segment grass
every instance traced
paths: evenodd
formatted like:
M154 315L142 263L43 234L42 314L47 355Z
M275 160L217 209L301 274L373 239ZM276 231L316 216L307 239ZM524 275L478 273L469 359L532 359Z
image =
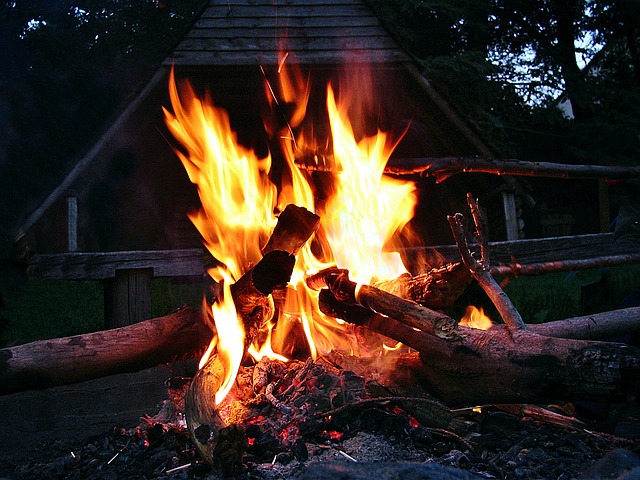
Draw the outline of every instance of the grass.
M103 289L101 283L96 281L29 280L19 276L12 276L12 281L5 281L0 284L2 297L5 305L4 309L0 309L0 345L15 345L38 340L92 332L104 329ZM154 279L152 283L152 317L163 316L184 305L199 306L202 294L202 287L194 284L180 284L172 282L168 279Z
M624 299L635 292L640 291L640 268L636 265L625 265L610 268L572 272L559 272L536 276L520 277L509 282L504 289L527 323L541 323L620 308Z
M0 345L14 345L42 339L67 336L100 330L104 328L103 294L100 282L76 281L38 281L17 277L11 281L5 280L0 285L0 291L6 307L0 310L0 317L5 319L0 335ZM625 297L634 292L640 292L640 269L637 264L611 268L567 273L560 272L539 276L519 277L508 282L504 289L518 309L527 323L540 323L618 308ZM166 279L154 279L152 286L152 318L165 315L184 305L200 306L203 287L196 284L179 284ZM494 313L488 312L495 321L499 317Z

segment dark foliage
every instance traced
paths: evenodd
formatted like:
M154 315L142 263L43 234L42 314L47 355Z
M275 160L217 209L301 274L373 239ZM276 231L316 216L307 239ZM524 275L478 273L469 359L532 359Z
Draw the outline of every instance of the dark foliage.
M202 4L202 0L179 0L164 2L147 0L136 2L81 0L62 0L54 2L35 0L4 2L0 10L0 95L0 188L3 200L0 204L0 251L5 252L16 234L15 228L24 218L59 182L131 95L140 89L189 27Z
M429 78L500 156L561 163L636 164L640 158L640 22L640 2L613 0L521 0L506 2L447 0L369 0L387 27L422 64ZM557 106L566 99L571 102L572 118L568 118Z

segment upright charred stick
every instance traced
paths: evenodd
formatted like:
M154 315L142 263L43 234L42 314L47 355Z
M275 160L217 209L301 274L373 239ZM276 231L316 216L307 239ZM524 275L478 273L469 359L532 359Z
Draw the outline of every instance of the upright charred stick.
M295 255L315 232L319 226L319 217L306 209L289 204L278 218L278 222L269 240L263 249L263 258L231 286L231 293L238 315L242 320L245 332L244 348L245 352L264 323L273 316L273 305L270 296L274 291L284 289L289 282L295 262ZM241 427L234 425L227 426L218 411L214 396L221 386L226 374L224 364L221 358L214 354L196 374L186 395L185 410L190 434L196 448L202 457L224 473L230 475L237 474L246 445L246 439Z
M463 215L459 213L453 216L449 216L448 220L457 245L465 265L491 300L501 316L505 324L511 329L526 329L526 326L520 314L506 294L492 276L487 265L476 260L473 256L468 246L463 229Z

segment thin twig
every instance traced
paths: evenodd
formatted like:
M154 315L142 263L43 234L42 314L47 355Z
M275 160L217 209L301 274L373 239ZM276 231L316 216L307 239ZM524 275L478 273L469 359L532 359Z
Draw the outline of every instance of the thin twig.
M462 214L458 213L453 216L448 216L448 220L455 240L462 258L465 265L493 303L509 329L526 329L526 326L520 314L507 295L498 284L490 273L487 265L481 264L473 257L466 240L463 229L464 218Z
M370 405L378 404L387 402L392 403L398 403L402 402L413 403L420 403L434 405L442 408L443 404L435 400L419 397L388 396L390 397L371 398L359 400L355 402L349 403L328 411L315 413L314 417L319 418L323 418L331 416L353 408L358 408Z
M439 428L431 427L423 427L428 431L452 438L464 445L467 449L473 452L475 450L473 445L462 437L448 430Z

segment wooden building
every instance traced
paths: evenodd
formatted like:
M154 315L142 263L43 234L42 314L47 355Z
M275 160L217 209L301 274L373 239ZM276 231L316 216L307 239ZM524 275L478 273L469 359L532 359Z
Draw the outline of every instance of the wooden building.
M299 64L312 81L311 115L322 115L326 84L344 71L370 69L366 87L373 91L377 114L371 125L398 132L409 127L407 134L397 152L404 157L491 156L491 152L472 132L417 69L410 56L401 49L362 0L211 0L193 27L145 87L62 182L21 227L22 238L37 255L77 252L56 257L55 269L38 261L32 264L32 274L47 278L90 278L105 281L111 297L122 297L136 285L145 291L152 276L183 276L203 274L194 257L177 259L167 252L201 247L199 236L185 215L199 204L197 194L172 148L172 140L165 126L161 107L169 107L168 78L172 67L179 79L188 78L199 91L209 91L216 105L226 109L241 141L265 154L269 145L263 122L265 102L264 80L274 77L284 57ZM445 216L463 208L467 190L480 197L492 216L492 239L503 240L515 235L506 231L503 204L508 185L502 178L475 176L472 180L460 177L436 186L434 181L416 177L420 190L420 203L414 223L426 246L452 242ZM113 317L123 313L144 319L146 308L134 314L117 299Z

